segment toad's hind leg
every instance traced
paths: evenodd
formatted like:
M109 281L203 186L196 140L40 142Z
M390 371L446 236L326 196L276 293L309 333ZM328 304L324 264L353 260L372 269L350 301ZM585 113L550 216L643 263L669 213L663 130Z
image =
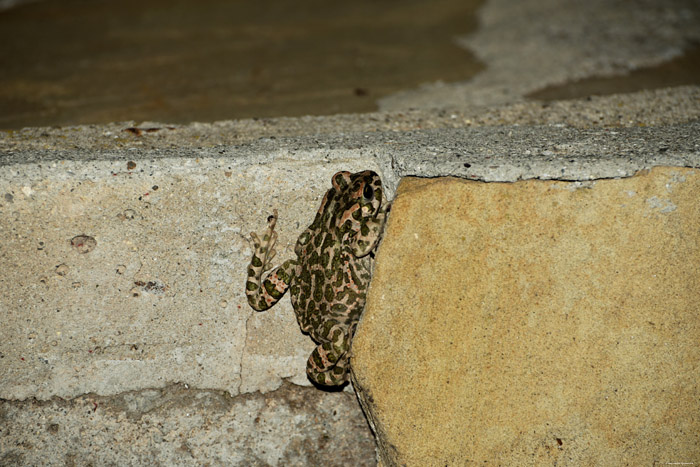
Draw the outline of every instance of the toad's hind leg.
M346 325L340 323L334 320L330 320L323 324L322 334L325 336L325 342L317 346L307 361L307 375L311 381L324 386L335 386L343 384L348 381L349 362L348 357L351 338Z
M273 215L268 218L268 228L261 240L255 233L250 233L254 244L254 252L250 263L247 269L246 296L251 307L259 311L266 310L275 304L285 293L291 282L294 269L297 263L293 260L289 260L271 271L263 281L262 274L271 267L271 261L276 253L274 249L277 238L277 234L274 230L277 218L277 210L273 210Z

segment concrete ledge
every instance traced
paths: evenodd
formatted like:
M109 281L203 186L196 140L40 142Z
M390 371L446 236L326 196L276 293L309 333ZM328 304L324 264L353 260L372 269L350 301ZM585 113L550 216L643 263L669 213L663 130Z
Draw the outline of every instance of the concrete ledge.
M136 158L144 162L138 168L138 172L153 170L164 172L172 167L181 171L204 171L214 168L238 169L254 164L266 164L287 160L291 163L328 163L346 160L369 160L383 166L390 184L402 176L452 176L489 181L511 181L534 178L545 179L584 180L630 176L638 170L659 165L695 166L698 156L700 119L686 123L653 127L633 127L580 129L557 125L523 127L510 125L460 128L441 128L400 132L375 132L275 138L263 138L256 141L234 146L160 148L131 146L106 149L69 149L5 148L0 164L16 176L34 179L49 175L62 178L77 177L101 177L101 170L108 169L110 174L132 173L120 163ZM64 165L71 162L81 163L79 167ZM159 166L157 160L168 159L167 163ZM102 165L84 165L99 162L108 162Z

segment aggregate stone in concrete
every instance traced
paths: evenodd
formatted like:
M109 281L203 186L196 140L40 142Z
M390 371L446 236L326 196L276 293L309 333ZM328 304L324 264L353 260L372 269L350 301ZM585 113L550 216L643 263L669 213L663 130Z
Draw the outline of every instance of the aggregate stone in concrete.
M644 465L697 462L700 457L700 345L700 230L700 169L657 167L624 179L577 182L527 180L515 183L487 183L448 178L402 180L379 252L367 304L353 342L352 371L356 389L377 435L384 465L458 465L490 463L509 465Z
M341 466L348 465L368 466L376 464L375 444L353 394L343 393L324 393L314 389L285 384L278 390L264 395L257 393L233 398L225 392L191 389L181 385L123 393L116 396L106 397L89 394L70 400L55 398L45 401L34 400L25 402L0 401L0 465L227 465L260 466L319 465Z

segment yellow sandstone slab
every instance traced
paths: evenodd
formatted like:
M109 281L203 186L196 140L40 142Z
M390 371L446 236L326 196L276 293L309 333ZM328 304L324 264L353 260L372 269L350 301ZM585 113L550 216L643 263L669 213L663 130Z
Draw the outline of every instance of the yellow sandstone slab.
M700 170L661 167L624 179L580 183L536 180L513 183L486 183L453 179L405 179L401 182L378 259L365 313L353 343L353 376L363 404L378 436L382 461L388 465L594 465L648 465L675 462L700 462Z

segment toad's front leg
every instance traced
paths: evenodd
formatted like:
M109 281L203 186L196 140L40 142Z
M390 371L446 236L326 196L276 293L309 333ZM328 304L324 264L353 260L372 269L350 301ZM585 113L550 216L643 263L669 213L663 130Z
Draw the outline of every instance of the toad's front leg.
M263 280L261 275L271 267L271 261L276 253L274 249L277 238L277 234L274 230L277 218L277 210L273 210L273 215L268 218L268 228L261 240L255 233L250 233L254 244L254 250L252 258L247 270L246 295L250 306L256 310L263 311L274 305L285 293L291 282L296 261L289 260L271 271Z

